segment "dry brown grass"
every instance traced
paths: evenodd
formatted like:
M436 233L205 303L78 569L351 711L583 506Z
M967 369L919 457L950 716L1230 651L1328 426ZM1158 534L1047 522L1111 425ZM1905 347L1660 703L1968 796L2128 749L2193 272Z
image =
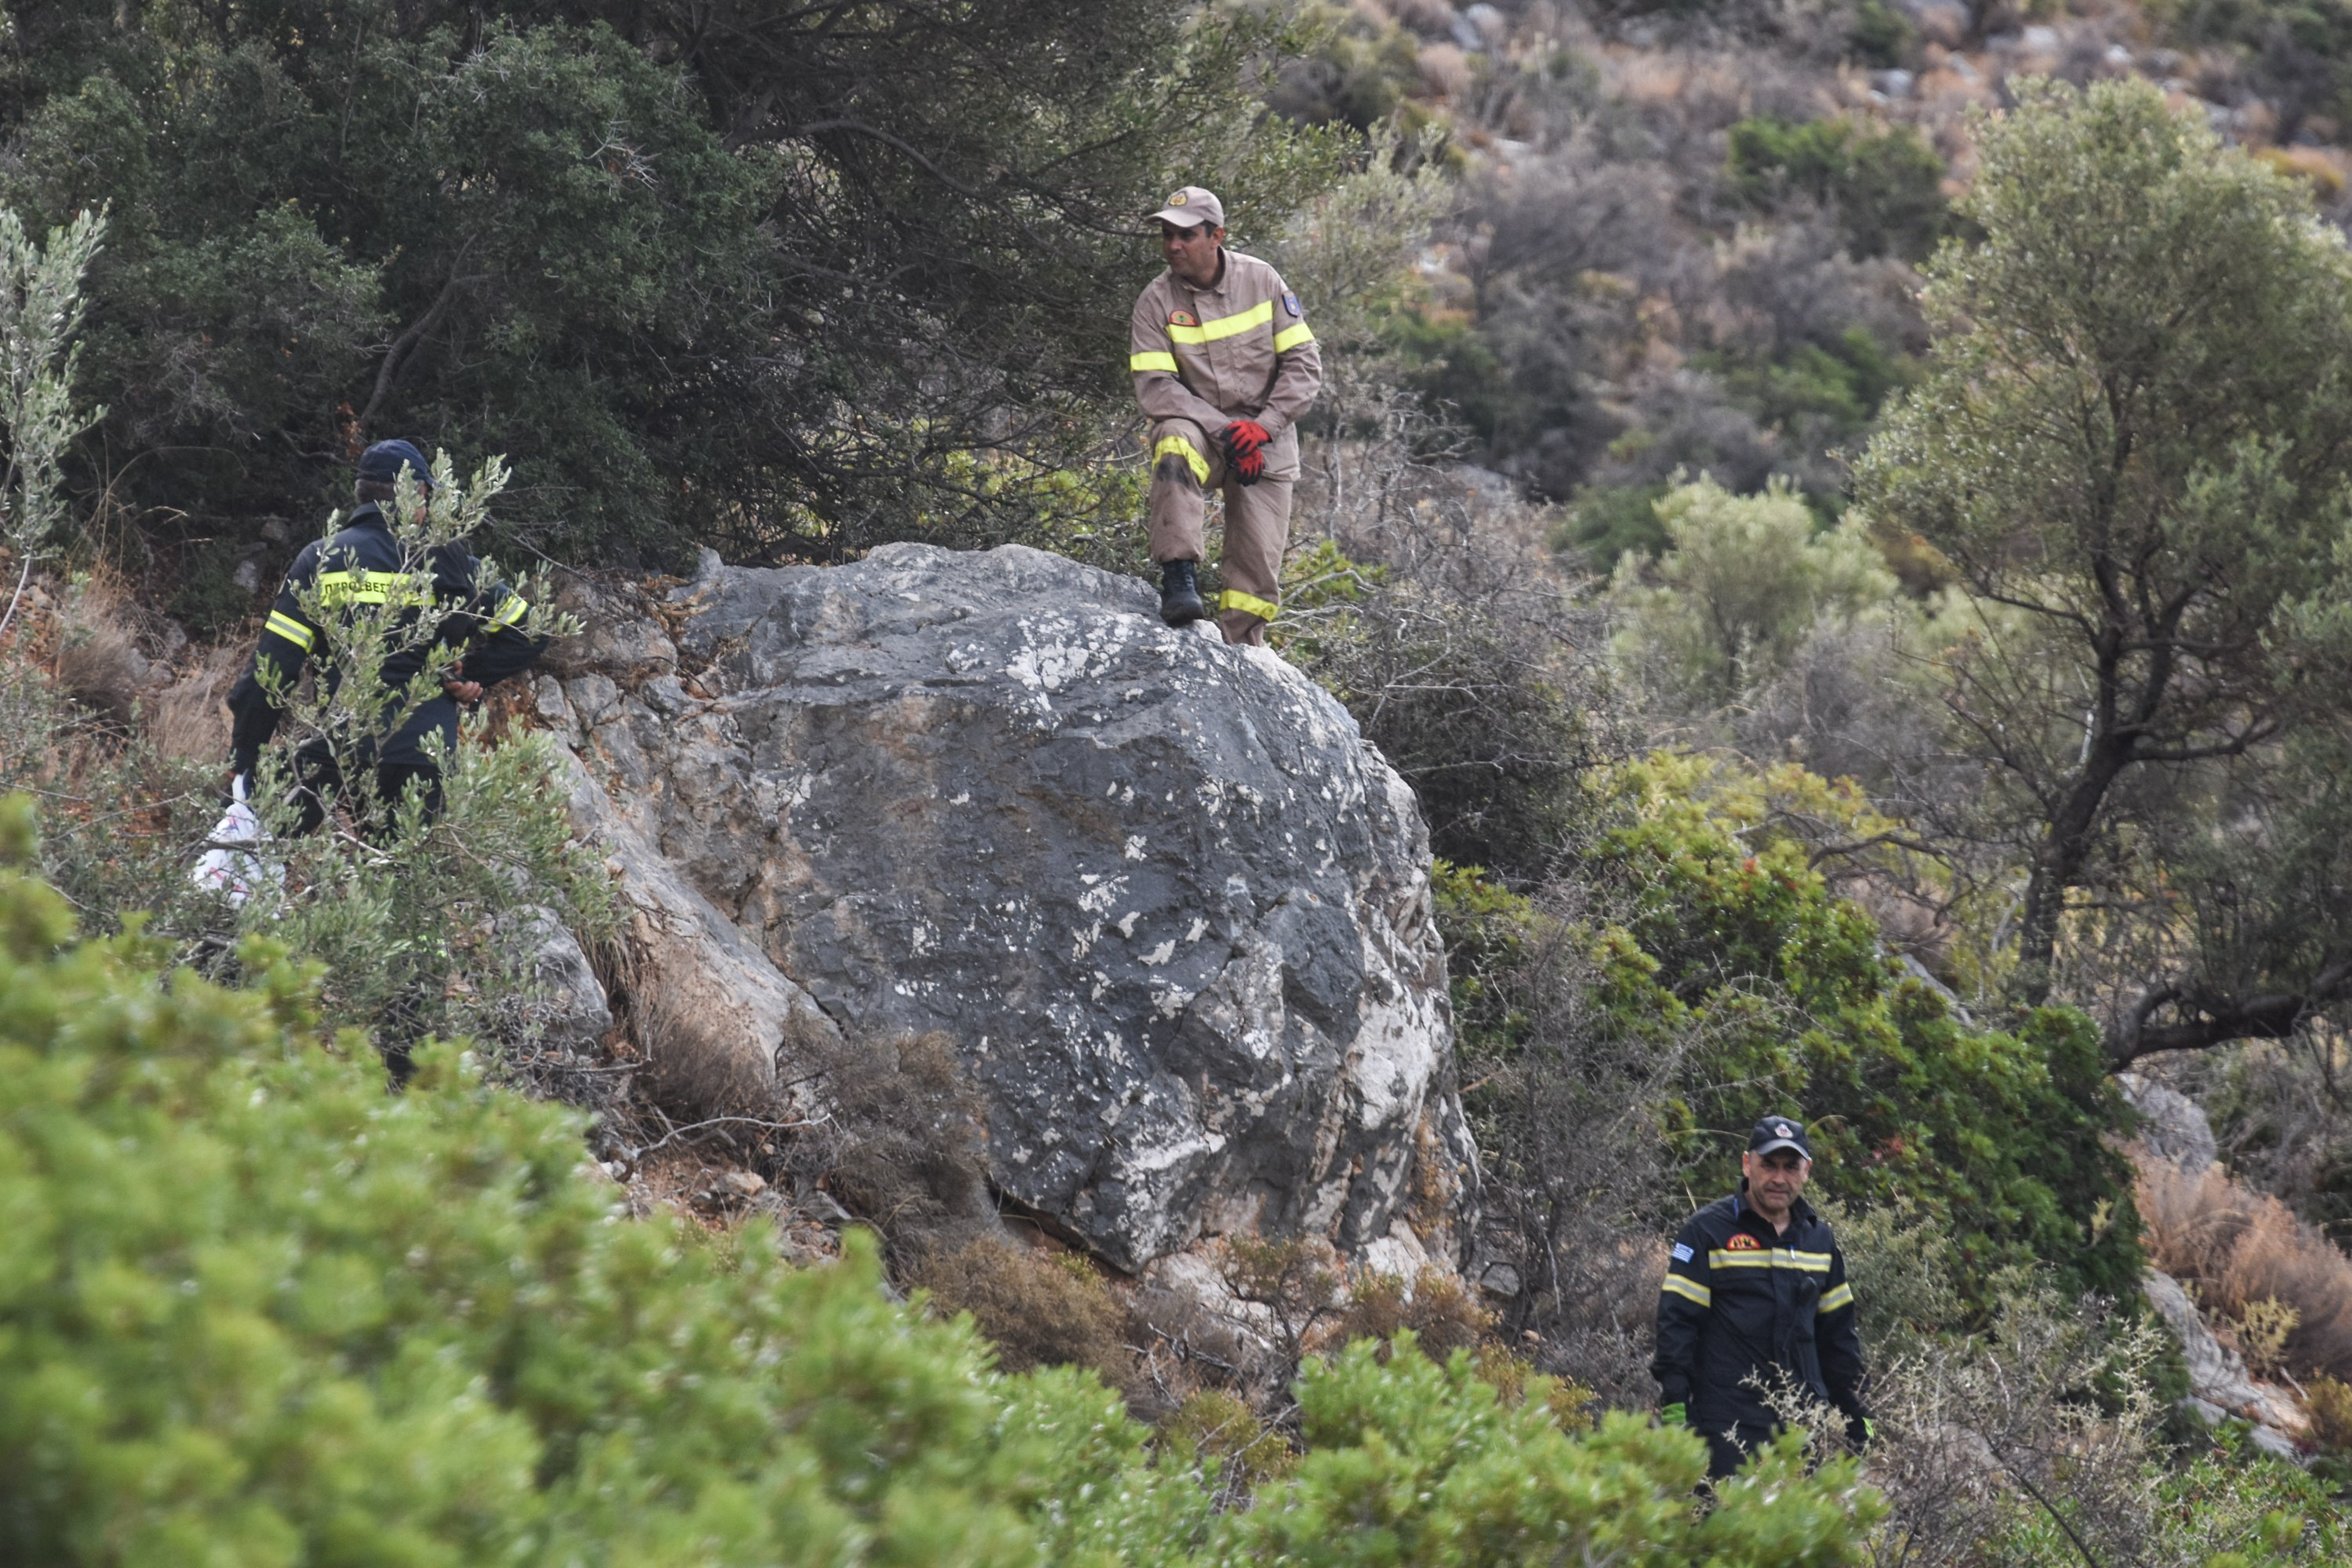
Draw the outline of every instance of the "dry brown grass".
M234 641L207 650L187 671L156 695L149 710L148 730L157 751L167 756L202 762L225 762L229 749L230 725L225 703L228 690L242 673L252 650Z
M907 1273L908 1283L930 1291L935 1306L948 1312L970 1312L982 1333L996 1347L1003 1369L1017 1373L1045 1365L1065 1364L1095 1369L1114 1389L1128 1390L1137 1377L1128 1310L1082 1254L1021 1246L999 1236L980 1236L960 1246L920 1253Z
M2218 1165L2190 1176L2164 1160L2143 1155L2136 1160L2137 1202L2151 1262L2158 1268L2195 1286L2199 1304L2223 1324L2261 1321L2270 1301L2293 1309L2296 1321L2279 1351L2279 1363L2296 1376L2352 1379L2352 1259L2275 1198L2238 1184Z
M1397 1276L1359 1269L1350 1284L1351 1300L1333 1336L1334 1343L1369 1337L1389 1342L1402 1331L1412 1330L1424 1353L1442 1364L1456 1349L1475 1349L1494 1330L1495 1315L1481 1305L1458 1278L1433 1268L1424 1268L1412 1282Z

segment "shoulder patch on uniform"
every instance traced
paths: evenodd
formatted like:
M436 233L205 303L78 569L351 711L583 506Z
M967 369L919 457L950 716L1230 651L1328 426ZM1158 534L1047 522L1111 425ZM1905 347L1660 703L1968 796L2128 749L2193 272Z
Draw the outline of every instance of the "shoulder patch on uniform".
M1727 1239L1725 1245L1727 1250L1763 1250L1763 1244L1750 1233L1738 1231L1733 1233Z
M1693 1249L1685 1244L1676 1243L1672 1248L1672 1257L1675 1261L1681 1262L1691 1261L1695 1255Z
M1192 327L1199 324L1195 317L1190 312L1181 310L1171 311L1169 319L1171 325Z
M1282 297L1282 302L1288 314L1295 318L1299 317L1302 313L1301 306L1297 296L1295 292L1285 292Z

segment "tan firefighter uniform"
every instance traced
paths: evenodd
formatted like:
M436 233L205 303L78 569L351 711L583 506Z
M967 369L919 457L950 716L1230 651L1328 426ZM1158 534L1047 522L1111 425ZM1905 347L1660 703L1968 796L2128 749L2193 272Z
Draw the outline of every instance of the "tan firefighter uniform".
M1207 489L1223 490L1225 539L1217 619L1226 642L1264 644L1265 624L1276 615L1293 489L1299 474L1299 447L1293 421L1312 404L1322 380L1319 353L1297 297L1266 261L1227 248L1216 284L1197 290L1165 270L1142 291L1132 314L1130 365L1139 403L1151 422L1148 441L1154 464L1149 508L1149 550L1155 563L1203 558ZM1228 477L1218 434L1236 419L1255 419L1269 435L1264 478L1249 488Z

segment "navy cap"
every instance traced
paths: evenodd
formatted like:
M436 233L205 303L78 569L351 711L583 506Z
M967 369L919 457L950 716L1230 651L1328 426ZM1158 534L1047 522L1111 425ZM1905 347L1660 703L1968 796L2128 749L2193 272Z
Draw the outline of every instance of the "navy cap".
M357 477L362 481L394 482L404 467L413 470L421 485L429 489L432 482L429 466L419 450L406 440L393 439L378 442L367 447L359 459Z
M1759 1121L1751 1131L1748 1148L1752 1154L1763 1155L1783 1149L1793 1149L1810 1163L1811 1157L1803 1125L1800 1120L1792 1117L1770 1116Z

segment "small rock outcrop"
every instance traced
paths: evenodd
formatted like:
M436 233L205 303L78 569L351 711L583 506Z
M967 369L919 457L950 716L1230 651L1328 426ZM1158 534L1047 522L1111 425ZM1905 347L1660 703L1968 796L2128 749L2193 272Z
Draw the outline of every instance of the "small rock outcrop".
M2210 1427L2231 1418L2251 1423L2251 1440L2265 1452L2300 1462L2305 1458L2299 1440L2308 1434L2309 1421L2288 1390L2252 1375L2237 1352L2216 1339L2181 1283L2153 1268L2143 1277L2147 1300L2180 1340L2190 1383L2190 1394L2184 1404Z
M2219 1146L2205 1111L2197 1102L2177 1090L2137 1073L2125 1072L2116 1076L2127 1104L2139 1119L2138 1139L2150 1152L2179 1167L2185 1174L2195 1175L2214 1163Z
M1451 1022L1423 830L1412 795L1336 701L1273 654L1161 626L1147 585L1018 546L978 553L896 544L841 568L734 569L707 554L698 577L657 599L586 603L591 632L551 651L536 705L577 755L573 810L605 847L636 920L632 1002L692 1017L697 1046L737 1071L791 1082L787 1023L796 1012L849 1042L939 1031L950 1037L987 1107L988 1173L1000 1194L1119 1268L1137 1269L1219 1232L1313 1233L1394 1268L1453 1252L1475 1184L1475 1154L1448 1081Z

